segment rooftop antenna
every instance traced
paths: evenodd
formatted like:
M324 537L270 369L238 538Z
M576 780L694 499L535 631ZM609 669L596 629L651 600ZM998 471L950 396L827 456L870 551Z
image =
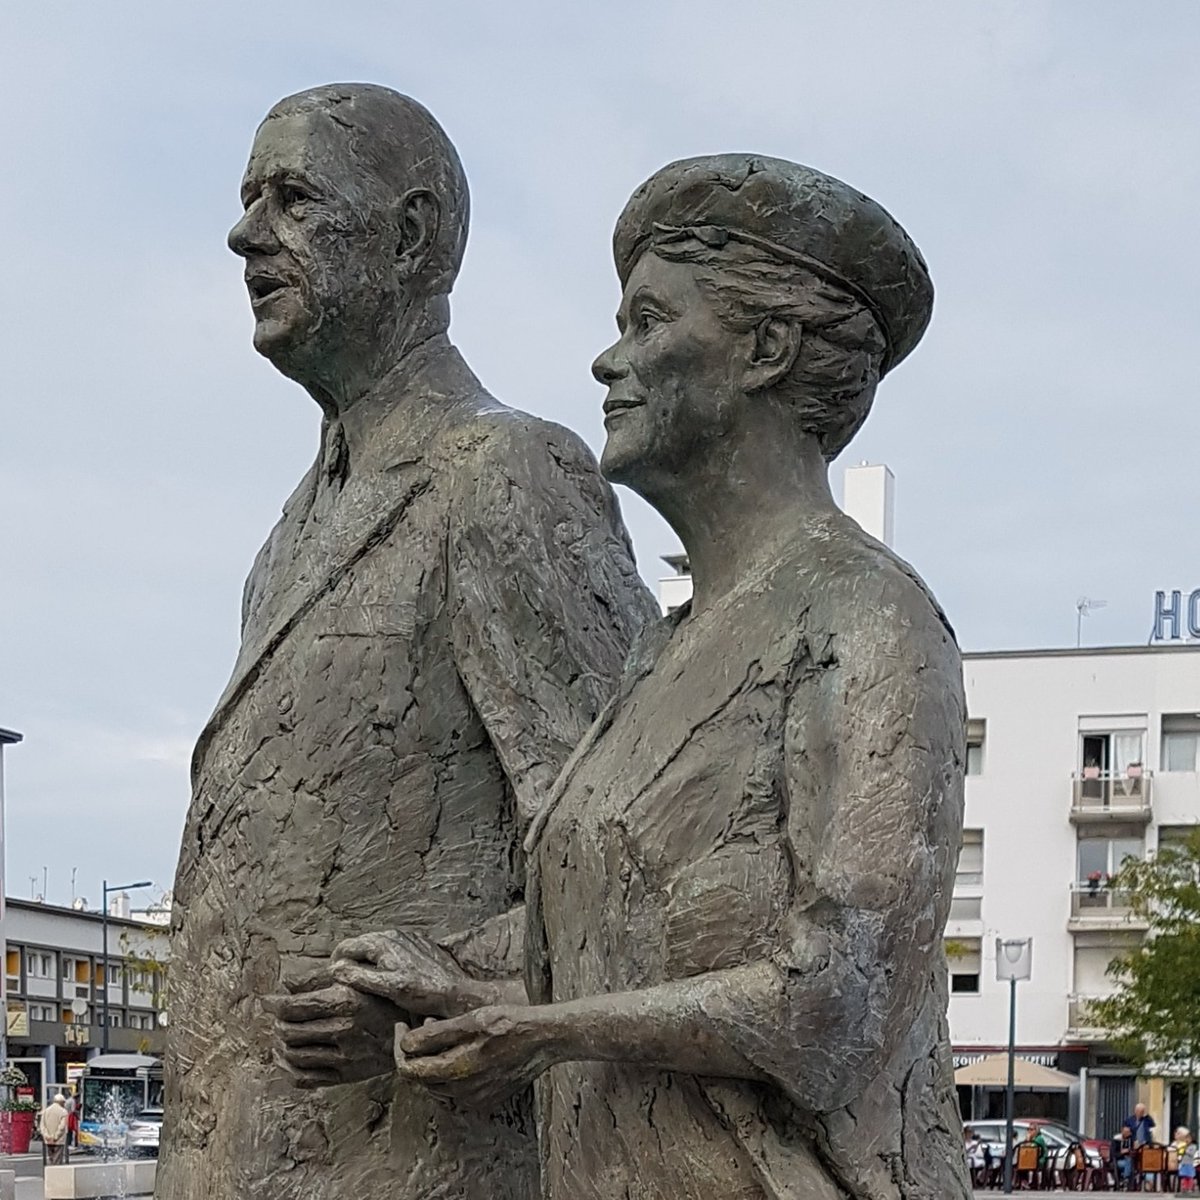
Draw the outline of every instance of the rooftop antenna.
M76 898L76 885L77 867L72 867L71 876L71 890L72 906L74 906L74 902Z
M36 899L36 875L32 875L29 877L31 885L31 900Z
M1108 601L1093 599L1083 596L1078 599L1076 604L1077 614L1077 648L1081 648L1082 634L1082 619L1093 611L1105 607Z

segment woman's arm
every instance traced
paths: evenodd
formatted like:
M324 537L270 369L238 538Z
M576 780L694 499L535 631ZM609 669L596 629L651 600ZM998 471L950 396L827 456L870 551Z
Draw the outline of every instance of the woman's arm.
M445 1096L470 1104L491 1105L522 1089L547 1068L568 1061L612 1061L691 1074L761 1080L767 1078L724 1038L708 1010L760 1006L783 987L779 974L769 963L715 972L632 992L601 995L544 1006L489 1006L454 1019L403 1031L397 1042L398 1073Z
M537 1007L495 1007L403 1034L397 1045L400 1074L457 1097L482 1101L519 1089L551 1065L574 1060L622 1061L694 1074L773 1080L807 1111L830 1112L845 1106L878 1076L889 1052L917 1024L936 1023L937 990L931 987L961 820L961 748L965 724L957 653L928 602L919 596L908 612L885 592L877 606L860 602L858 635L808 652L807 669L823 675L785 715L786 831L795 872L790 906L767 961L618 995L604 995ZM923 1042L936 1035L936 1029L922 1029Z

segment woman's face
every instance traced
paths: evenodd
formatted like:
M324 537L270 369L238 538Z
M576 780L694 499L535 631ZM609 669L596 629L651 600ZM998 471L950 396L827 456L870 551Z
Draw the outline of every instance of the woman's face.
M594 361L592 374L609 389L604 405L607 439L600 462L605 475L638 491L661 492L662 484L694 473L709 460L714 447L728 431L744 398L742 382L753 334L738 334L728 329L697 282L693 265L668 261L646 251L631 272L617 317L621 338Z

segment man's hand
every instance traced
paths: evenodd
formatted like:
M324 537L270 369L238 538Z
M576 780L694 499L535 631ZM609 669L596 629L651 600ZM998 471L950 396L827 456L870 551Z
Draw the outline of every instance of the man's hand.
M359 992L383 998L416 1019L453 1017L484 1005L495 1003L502 995L499 986L474 979L461 968L451 955L425 936L407 931L366 934L343 942L335 950L331 969L334 980Z
M263 1008L275 1018L276 1057L298 1087L313 1088L353 1082L393 1072L394 1027L406 1017L385 999L364 994L336 981L328 975L291 984L291 994L263 997Z

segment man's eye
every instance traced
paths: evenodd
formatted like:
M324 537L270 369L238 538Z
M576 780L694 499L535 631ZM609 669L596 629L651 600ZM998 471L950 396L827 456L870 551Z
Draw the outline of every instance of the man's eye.
M653 311L643 310L638 314L636 321L636 327L639 332L647 332L655 325L661 323L662 317Z
M311 196L301 188L291 185L284 185L280 190L280 202L285 209L290 210L300 207L311 200Z

